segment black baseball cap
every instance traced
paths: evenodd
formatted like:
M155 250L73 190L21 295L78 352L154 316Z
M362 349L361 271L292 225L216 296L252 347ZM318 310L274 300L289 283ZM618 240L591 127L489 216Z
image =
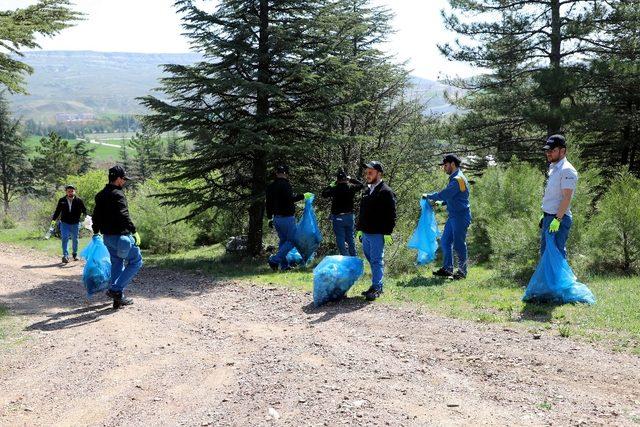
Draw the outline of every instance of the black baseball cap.
M336 174L337 180L342 181L347 179L347 175L345 171L341 169L339 169Z
M68 184L65 187L65 191L69 189L73 189L76 190L76 187L74 185Z
M125 169L118 165L116 165L112 167L108 170L109 181L113 181L118 178L122 178L126 180L127 180L131 179L126 175Z
M276 173L284 173L288 174L289 173L289 169L287 165L285 164L281 164L276 166Z
M443 165L446 163L454 163L458 168L461 164L461 162L460 158L453 154L448 154L444 156L442 162L438 165Z
M547 140L546 143L543 147L545 151L554 149L557 147L562 148L566 148L566 140L564 136L559 134L558 134L550 136Z
M364 164L364 167L377 170L378 171L382 173L384 173L384 169L382 164L380 162L376 161L371 161L369 162Z

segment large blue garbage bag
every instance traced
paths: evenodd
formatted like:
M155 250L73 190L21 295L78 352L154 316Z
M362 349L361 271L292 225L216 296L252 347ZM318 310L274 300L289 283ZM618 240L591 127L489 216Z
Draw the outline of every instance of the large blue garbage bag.
M336 301L342 298L362 275L364 271L364 265L362 260L357 257L335 255L326 257L313 269L314 281L313 295L314 301L314 305L317 307L331 301Z
M437 239L440 235L434 211L426 199L420 199L421 210L421 214L416 228L407 245L408 248L418 250L416 263L419 265L424 265L432 262L435 258L438 245Z
M310 199L306 200L304 210L301 218L297 226L297 228L294 241L295 247L301 255L303 264L307 264L314 256L316 251L322 240L322 236L319 228L313 207L314 195Z
M302 257L296 248L294 247L287 255L286 257L288 265L292 267L299 265L300 265L304 262L303 261Z
M111 271L111 264L110 255L101 235L94 235L89 245L82 250L80 254L86 261L83 273L83 283L87 292L87 296L90 297L95 294L106 290L109 286Z
M579 282L567 261L562 255L556 246L554 236L549 232L545 232L546 245L545 250L535 271L530 280L522 300L526 302L551 303L553 304L578 303L595 304L595 298L593 294L587 286Z

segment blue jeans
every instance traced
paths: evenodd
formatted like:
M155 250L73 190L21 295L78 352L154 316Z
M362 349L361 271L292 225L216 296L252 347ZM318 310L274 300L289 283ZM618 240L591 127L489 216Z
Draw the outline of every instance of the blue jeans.
M467 272L467 248L466 241L467 231L471 221L470 218L463 216L450 216L446 222L441 239L441 247L443 255L443 268L449 272L453 272L454 266L454 250L458 257L458 271L466 276Z
M376 290L382 290L383 286L384 270L384 235L380 234L372 234L362 233L362 247L365 257L370 264L372 275L372 287Z
M559 250L565 259L567 254L566 249L566 245L573 222L571 215L565 215L562 220L560 225L559 232L553 233L555 240L556 246ZM550 224L556 215L545 214L544 216L541 234L541 246L540 253L543 254L546 246L545 232L548 231Z
M79 223L73 224L68 224L61 221L59 224L61 234L62 250L64 258L69 256L68 247L68 242L71 237L72 241L72 252L75 256L78 252Z
M332 215L331 217L333 225L333 229L335 234L337 247L341 255L346 256L356 256L356 251L354 237L354 214L343 214L341 215Z
M123 292L140 269L143 264L140 248L134 244L135 242L133 236L129 235L104 235L103 238L111 257L112 264L110 290L116 292Z
M285 217L281 216L274 216L273 220L273 224L279 238L279 245L278 252L269 258L270 262L279 265L282 270L288 267L287 254L293 249L295 236L297 228L296 221L294 216Z

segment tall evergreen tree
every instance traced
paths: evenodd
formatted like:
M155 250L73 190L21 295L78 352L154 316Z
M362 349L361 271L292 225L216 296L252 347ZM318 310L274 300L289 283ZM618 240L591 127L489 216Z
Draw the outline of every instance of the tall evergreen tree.
M121 140L120 157L120 165L126 170L124 171L129 171L130 169L130 160L128 143L124 136L123 136Z
M133 169L132 174L136 179L136 181L143 182L152 177L155 167L164 157L162 142L159 135L153 131L147 126L133 136L129 143L131 147L135 150L133 156L132 163Z
M36 156L32 161L35 176L38 188L45 193L52 193L62 184L68 175L74 175L78 173L79 163L74 149L67 140L62 139L57 133L51 132L48 136L40 139L39 144L36 148Z
M598 36L610 8L607 2L596 2L589 0L546 0L524 1L482 0L449 0L453 13L443 13L446 26L463 37L461 41L440 46L442 53L450 59L467 62L481 70L486 69L488 73L466 80L456 79L453 83L468 92L466 97L453 100L459 107L470 112L459 120L456 129L462 143L477 148L486 149L505 158L514 154L525 157L538 147L542 136L562 132L584 112L577 99L577 94L585 83L586 67L584 59L611 46L601 43Z
M18 120L12 119L8 104L2 92L0 92L0 183L4 213L6 215L8 214L10 203L16 195L30 189L31 179L31 169L27 157L27 151L24 139L20 133L20 124Z
M88 172L91 168L93 164L93 156L96 149L95 147L90 147L88 143L84 140L78 140L73 147L73 149L75 156L76 169L78 174L84 174Z
M262 249L264 198L269 168L278 162L295 161L304 164L309 162L313 145L318 139L318 117L326 111L346 74L343 65L330 54L337 40L327 37L326 29L333 15L326 10L328 0L221 0L213 12L207 12L190 0L176 1L180 13L184 14L183 26L194 48L203 54L205 60L192 66L170 65L164 68L171 76L162 80L163 90L167 94L168 102L148 95L141 102L153 112L146 121L162 132L177 131L194 144L191 156L185 159L174 159L166 163L165 168L171 176L170 182L191 181L189 188L174 188L165 194L169 204L194 206L193 216L214 206L237 209L248 208L248 246L251 254L258 254Z
M82 15L73 11L69 0L40 0L35 4L21 9L0 11L0 84L6 86L11 93L26 93L24 82L24 74L31 74L34 70L28 65L14 57L21 56L21 49L35 49L39 47L35 37L39 35L50 36L55 35L78 20Z

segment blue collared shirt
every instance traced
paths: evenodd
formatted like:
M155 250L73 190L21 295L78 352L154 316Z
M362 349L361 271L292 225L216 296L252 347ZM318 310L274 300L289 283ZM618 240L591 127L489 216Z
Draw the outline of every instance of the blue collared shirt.
M577 185L578 177L577 171L566 158L550 165L548 172L548 178L542 204L542 210L546 213L555 215L558 211L561 203L564 197L563 190L568 189L575 191ZM571 215L570 208L566 213Z
M468 181L460 169L450 175L449 179L449 183L446 188L439 192L430 194L426 197L430 200L437 201L442 201L446 204L449 215L469 215L470 217L469 186Z

